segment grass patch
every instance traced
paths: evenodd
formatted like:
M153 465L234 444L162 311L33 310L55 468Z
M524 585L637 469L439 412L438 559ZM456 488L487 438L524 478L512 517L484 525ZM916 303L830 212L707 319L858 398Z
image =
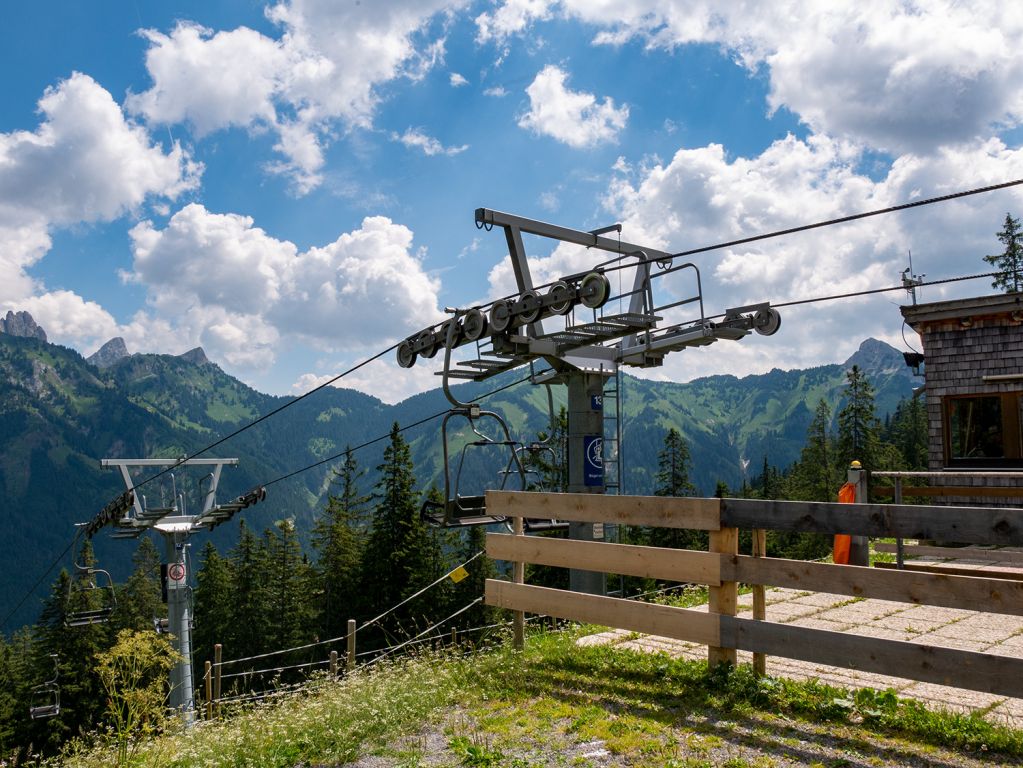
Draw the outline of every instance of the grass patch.
M370 754L391 756L395 765L419 765L430 751L431 764L477 766L589 765L599 762L594 754L610 754L614 764L648 766L726 765L765 768L775 765L889 765L943 752L951 765L962 757L996 764L1023 763L1023 732L988 723L979 716L931 711L915 701L898 698L893 691L847 691L818 683L755 677L748 667L707 670L706 664L604 646L576 647L579 631L533 635L522 653L504 649L469 658L427 655L322 685L310 692L241 711L224 721L201 723L188 732L167 733L141 746L136 765L162 767L340 765ZM92 745L76 741L55 764L84 768L114 765L112 750L95 736Z

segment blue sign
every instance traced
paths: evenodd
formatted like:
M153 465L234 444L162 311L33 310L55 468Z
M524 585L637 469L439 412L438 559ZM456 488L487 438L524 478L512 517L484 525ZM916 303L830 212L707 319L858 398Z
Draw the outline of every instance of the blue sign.
M602 436L592 435L583 437L584 457L584 485L590 487L599 487L604 485L604 465L602 453Z
M603 404L602 402L603 398L602 395L591 395L591 411L602 411Z

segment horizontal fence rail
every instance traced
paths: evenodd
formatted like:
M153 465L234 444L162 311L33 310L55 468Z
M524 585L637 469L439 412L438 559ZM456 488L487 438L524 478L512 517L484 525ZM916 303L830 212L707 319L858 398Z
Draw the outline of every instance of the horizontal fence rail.
M486 581L486 603L519 612L538 613L707 645L709 661L734 660L734 651L742 650L1008 696L1023 697L1023 659L798 626L735 616L735 587L738 582L942 607L1023 616L1023 582L980 576L879 569L736 554L737 528L941 539L976 544L1023 545L1023 509L864 504L841 504L725 499L666 498L511 492L487 492L487 508L499 515L711 530L711 552L535 537L518 534L487 533L486 551L492 559L702 584L712 588L708 612L572 592L498 580Z

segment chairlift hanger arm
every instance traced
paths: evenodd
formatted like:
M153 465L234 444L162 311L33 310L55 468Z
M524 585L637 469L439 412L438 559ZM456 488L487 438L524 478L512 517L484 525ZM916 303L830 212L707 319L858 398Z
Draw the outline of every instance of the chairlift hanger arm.
M641 251L645 252L647 259L655 261L670 260L672 255L666 252L602 236L593 232L580 231L485 208L478 208L475 213L475 220L479 226L499 226L504 228L513 227L519 231L610 252L625 254L633 254Z

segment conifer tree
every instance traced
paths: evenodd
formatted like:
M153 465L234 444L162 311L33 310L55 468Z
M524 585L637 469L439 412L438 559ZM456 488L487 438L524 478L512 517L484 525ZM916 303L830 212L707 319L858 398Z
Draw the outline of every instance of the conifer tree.
M1023 230L1020 225L1020 221L1007 213L1003 228L995 235L1005 246L1005 250L1000 254L983 256L984 260L999 270L992 283L992 288L1000 288L1006 292L1020 292L1023 287Z
M399 425L395 421L390 432L390 441L384 452L383 462L378 468L380 478L374 491L375 513L360 575L362 591L372 611L378 613L394 606L435 579L436 565L439 560L435 542L420 519L415 490L414 468L409 447L401 434ZM412 628L414 618L431 597L427 594L424 599L413 602L396 613L392 618L406 633Z
M323 638L338 637L346 631L348 618L362 618L366 614L359 593L359 576L365 541L364 515L368 497L361 494L358 484L364 473L359 470L356 460L349 449L339 470L335 470L334 483L338 490L328 496L327 506L315 525L312 543L318 554L315 571L319 596L317 627Z
M801 452L800 458L792 468L785 482L785 495L791 499L810 501L831 501L838 489L839 472L836 468L835 446L831 431L831 409L822 397L815 410L814 417L807 431L807 441Z
M893 443L901 455L905 468L909 470L926 470L928 466L928 425L926 409L920 398L912 397L902 401L897 405L888 434L888 440Z
M264 543L267 567L267 580L266 589L268 601L265 607L267 614L267 646L273 650L293 647L308 642L311 622L311 607L306 600L310 578L310 569L302 553L293 519L288 518L278 521L264 533Z
M234 613L232 591L233 577L231 562L221 556L211 541L206 541L202 554L202 565L196 575L197 586L194 596L195 628L192 637L192 647L197 663L194 671L200 675L205 661L214 661L214 647L216 643L226 644L233 639L232 618ZM237 649L231 648L232 655Z
M154 542L147 535L139 539L139 545L133 556L134 569L118 596L118 609L113 622L113 629L152 630L154 618L162 617L166 612L162 604L160 576L161 557Z
M868 379L858 365L853 365L846 374L845 404L838 415L838 457L839 465L844 467L854 460L860 461L865 468L869 470L880 468L880 440L879 435L880 425L875 413L874 390Z
M95 654L109 648L112 640L109 623L101 622L79 626L66 626L65 619L69 612L102 608L109 604L110 594L105 581L98 581L103 577L86 575L73 577L63 570L52 586L50 596L45 602L37 628L35 671L40 680L53 677L53 664L50 654L58 654L59 681L61 692L61 714L49 721L33 721L29 726L30 740L38 747L50 752L72 735L92 727L98 720L105 702L99 679L90 663ZM94 567L96 562L90 541L86 540L78 556L77 563L86 568Z
M231 592L231 631L224 641L227 655L234 658L256 654L264 650L269 617L266 610L268 600L267 587L267 575L268 565L265 549L242 519L239 529L239 541L230 554L231 569L233 580Z
M663 448L658 455L658 471L655 477L657 483L654 493L658 496L695 496L696 489L689 477L690 452L687 445L681 434L676 428L672 427L665 436ZM683 548L701 548L706 546L707 539L706 532L702 532L675 528L651 528L648 537L651 546Z

